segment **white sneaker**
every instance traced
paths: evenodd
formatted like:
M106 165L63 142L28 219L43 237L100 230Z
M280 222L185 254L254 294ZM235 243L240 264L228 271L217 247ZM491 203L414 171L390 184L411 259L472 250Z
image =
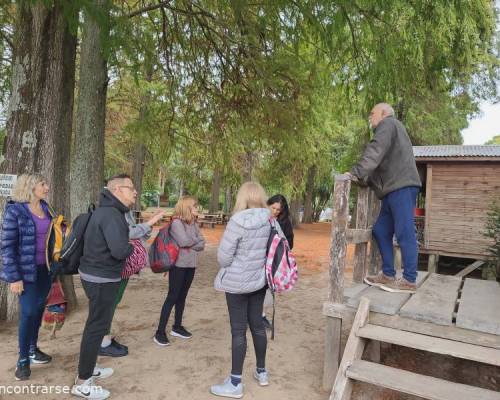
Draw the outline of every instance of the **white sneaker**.
M94 383L94 378L92 377L80 384L77 384L76 381L71 390L71 394L84 398L91 400L102 400L106 399L110 396L110 392L100 386L96 386Z
M258 382L260 386L267 386L269 385L269 381L268 372L266 371L258 373L255 369L254 373L254 377Z
M213 395L224 397L235 398L239 399L243 397L243 385L241 382L235 387L231 382L231 378L229 377L225 379L224 383L217 385L213 385L210 390Z
M114 371L112 368L102 368L96 365L94 369L92 377L98 379L105 379L113 375Z

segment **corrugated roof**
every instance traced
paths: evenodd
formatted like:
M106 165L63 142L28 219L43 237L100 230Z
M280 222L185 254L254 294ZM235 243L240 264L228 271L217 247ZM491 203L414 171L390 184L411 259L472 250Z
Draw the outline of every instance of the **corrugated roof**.
M500 157L500 145L437 145L435 146L413 146L414 156L417 157Z

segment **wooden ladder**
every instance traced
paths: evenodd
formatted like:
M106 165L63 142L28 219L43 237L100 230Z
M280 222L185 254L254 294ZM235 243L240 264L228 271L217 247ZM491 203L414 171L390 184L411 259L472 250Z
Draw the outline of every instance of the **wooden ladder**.
M359 381L432 400L500 400L500 393L478 387L452 382L391 367L367 361L361 359L367 340L374 340L474 361L500 366L500 349L496 349L445 339L369 324L369 300L363 296L360 302L344 352L329 400L349 400L351 396L353 381Z

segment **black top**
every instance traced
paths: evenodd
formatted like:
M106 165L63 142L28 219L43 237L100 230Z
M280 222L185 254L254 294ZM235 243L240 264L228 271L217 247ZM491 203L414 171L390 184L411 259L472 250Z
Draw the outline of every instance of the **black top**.
M294 235L291 221L289 217L286 217L282 219L278 216L278 221L283 232L289 244L291 250L293 247Z
M104 189L100 196L99 207L94 211L86 229L84 239L84 246L83 255L80 262L80 270L84 273L99 277L115 279L120 279L125 260L133 251L133 247L129 242L129 228L124 215L130 210L122 203L108 190Z

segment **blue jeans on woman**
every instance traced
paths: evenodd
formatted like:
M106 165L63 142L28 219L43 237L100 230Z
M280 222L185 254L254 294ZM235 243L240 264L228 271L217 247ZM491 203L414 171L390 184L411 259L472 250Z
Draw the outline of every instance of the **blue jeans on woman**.
M384 275L391 277L395 276L393 249L393 236L395 235L401 249L403 269L403 277L410 282L415 283L417 275L418 251L414 219L414 211L416 204L416 198L420 189L417 187L405 187L389 193L383 198L380 213L376 222L373 228L373 234L379 247L383 263L382 268Z
M19 332L19 360L29 359L30 347L33 351L37 346L38 335L47 298L49 292L51 287L51 280L49 272L46 265L38 265L36 281L33 283L23 282L24 289L22 293L19 297L20 309Z

